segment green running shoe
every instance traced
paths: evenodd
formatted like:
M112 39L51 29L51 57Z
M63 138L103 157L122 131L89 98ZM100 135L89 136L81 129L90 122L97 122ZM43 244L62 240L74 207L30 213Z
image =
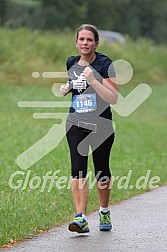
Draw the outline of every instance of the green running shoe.
M82 217L82 213L78 213L80 214L75 215L74 219L69 225L69 229L71 232L86 233L90 232L88 225L88 222Z
M100 222L99 227L100 231L110 231L112 228L110 213L110 211L106 212L101 211L100 213L99 211Z

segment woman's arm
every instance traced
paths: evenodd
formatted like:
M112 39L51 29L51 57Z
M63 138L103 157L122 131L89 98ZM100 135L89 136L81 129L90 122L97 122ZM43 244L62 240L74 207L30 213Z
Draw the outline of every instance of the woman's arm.
M118 86L116 83L116 78L111 78L103 79L103 85L97 80L95 78L93 74L93 72L91 68L90 67L86 67L83 73L86 78L87 81L89 85L91 85L102 99L107 102L113 105L116 104L116 103L118 99Z

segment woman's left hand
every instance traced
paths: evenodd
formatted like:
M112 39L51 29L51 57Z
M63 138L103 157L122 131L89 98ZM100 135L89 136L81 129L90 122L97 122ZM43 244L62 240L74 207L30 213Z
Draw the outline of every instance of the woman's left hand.
M92 69L88 66L84 69L83 74L86 79L86 80L89 85L93 85L94 81L96 80L93 73Z

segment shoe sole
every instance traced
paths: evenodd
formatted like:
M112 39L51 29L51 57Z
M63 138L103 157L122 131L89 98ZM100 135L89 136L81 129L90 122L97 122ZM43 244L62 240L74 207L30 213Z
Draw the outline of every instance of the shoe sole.
M112 228L112 226L99 226L100 231L110 231Z
M87 229L83 230L77 223L72 223L70 224L69 225L69 231L74 232L82 233L86 233L90 232L89 229Z

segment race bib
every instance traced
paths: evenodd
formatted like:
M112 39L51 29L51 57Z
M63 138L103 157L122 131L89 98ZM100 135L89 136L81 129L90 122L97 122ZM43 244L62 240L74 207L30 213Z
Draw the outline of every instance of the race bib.
M76 112L81 113L86 112L90 112L96 109L97 107L96 98L96 94L82 94L78 95L75 95L73 98L73 106Z

